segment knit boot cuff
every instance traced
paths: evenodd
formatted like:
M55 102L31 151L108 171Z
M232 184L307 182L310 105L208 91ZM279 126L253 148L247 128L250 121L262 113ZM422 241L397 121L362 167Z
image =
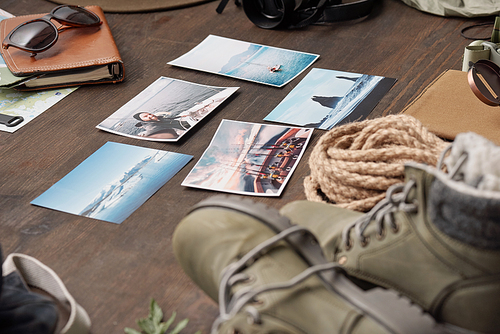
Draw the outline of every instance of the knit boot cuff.
M479 248L486 249L496 250L500 249L500 193L495 193L488 191L479 191L462 183L458 184L454 181L437 177L432 183L429 193L428 200L428 213L432 222L444 233L455 239Z

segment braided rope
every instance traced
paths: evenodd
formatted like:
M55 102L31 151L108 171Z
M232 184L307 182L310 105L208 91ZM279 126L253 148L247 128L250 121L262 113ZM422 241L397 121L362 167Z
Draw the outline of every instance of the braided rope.
M413 161L433 165L437 163L440 154L448 144L430 132L414 117L405 115L391 115L385 117L348 124L334 128L323 135L314 148L309 160L311 173L304 181L305 192L308 200L333 204L340 207L358 211L368 211L385 196L385 192L391 185L402 182L404 178L404 162Z

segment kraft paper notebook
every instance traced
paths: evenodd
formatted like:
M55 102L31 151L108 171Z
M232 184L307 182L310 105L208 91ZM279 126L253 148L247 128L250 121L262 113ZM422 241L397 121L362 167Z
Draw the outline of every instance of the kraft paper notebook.
M500 146L500 107L489 106L480 101L474 94L469 86L467 79L467 72L455 70L447 70L437 78L413 101L402 111L402 113L413 116L421 122L428 130L442 138L453 140L458 133L471 131L483 136Z
M103 23L97 27L71 28L59 33L59 37L57 41L51 48L32 57L26 52L13 47L6 49L1 48L1 54L10 71L16 76L25 78L12 87L19 90L30 90L83 85L83 84L116 83L124 80L124 72L123 63L102 9L97 6L87 6L86 8L99 16ZM0 22L0 41L3 41L10 31L23 22L44 16L45 14L21 16L5 19Z

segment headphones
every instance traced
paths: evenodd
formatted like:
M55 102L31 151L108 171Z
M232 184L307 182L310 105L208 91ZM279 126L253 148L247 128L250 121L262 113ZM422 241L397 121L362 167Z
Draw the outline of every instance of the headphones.
M300 28L315 23L328 23L352 20L361 18L370 14L373 8L375 0L361 0L354 2L342 3L342 0L235 0L236 5L240 5L240 1L247 16L254 24L261 28L268 29L291 28ZM216 10L220 15L227 4L229 0L222 0Z

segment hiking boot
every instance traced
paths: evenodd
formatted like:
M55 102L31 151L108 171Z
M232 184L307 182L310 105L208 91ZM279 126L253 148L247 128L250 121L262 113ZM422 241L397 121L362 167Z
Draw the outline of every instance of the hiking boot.
M201 202L180 222L173 235L173 247L176 258L188 276L214 300L219 303L220 314L213 325L211 333L238 334L263 333L284 334L367 333L373 334L386 333L451 333L436 325L433 319L419 308L390 290L378 288L365 291L350 281L345 275L339 264L326 261L315 238L306 228L291 225L289 219L280 215L277 210L238 197L216 196Z
M442 158L437 168L409 162L405 167L405 183L389 188L385 199L379 202L367 215L326 204L304 201L292 202L281 209L281 214L289 217L292 223L307 227L316 235L327 259L339 263L351 277L361 283L395 290L407 297L427 311L439 322L473 331L488 333L499 333L500 327L500 148L476 134L468 133L457 136L446 162L448 173L441 172Z

